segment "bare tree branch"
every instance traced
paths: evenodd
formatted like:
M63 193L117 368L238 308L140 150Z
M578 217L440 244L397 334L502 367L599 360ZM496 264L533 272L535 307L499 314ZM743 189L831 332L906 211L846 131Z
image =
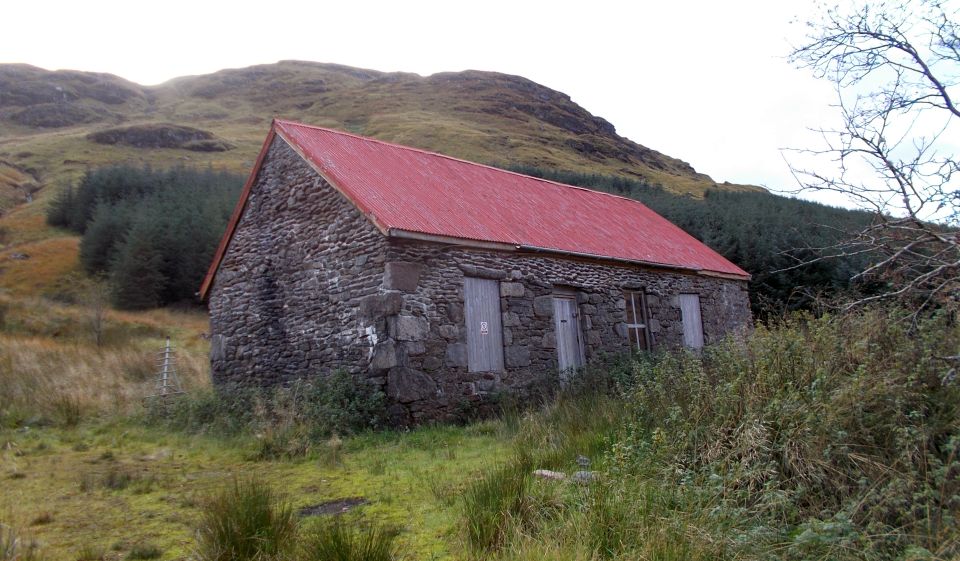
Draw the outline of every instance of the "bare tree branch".
M871 285L873 290L850 305L854 306L886 299L898 299L910 303L917 311L933 307L957 307L960 300L960 187L957 180L960 163L955 152L960 146L960 112L956 100L960 94L960 10L951 3L937 0L915 0L902 3L870 2L827 10L820 21L811 22L808 43L793 50L790 61L835 84L842 127L819 130L823 148L790 151L788 162L801 191L837 192L874 215L873 223L834 246L816 249L809 258L811 248L798 248L795 267L853 255L871 255L871 263L852 276L852 282Z

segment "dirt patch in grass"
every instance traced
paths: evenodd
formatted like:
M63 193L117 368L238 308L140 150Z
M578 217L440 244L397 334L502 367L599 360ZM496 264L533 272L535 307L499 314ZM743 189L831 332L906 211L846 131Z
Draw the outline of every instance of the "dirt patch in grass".
M326 515L336 515L345 513L354 508L368 503L369 501L362 497L354 497L333 500L320 503L315 505L304 507L299 510L300 517Z

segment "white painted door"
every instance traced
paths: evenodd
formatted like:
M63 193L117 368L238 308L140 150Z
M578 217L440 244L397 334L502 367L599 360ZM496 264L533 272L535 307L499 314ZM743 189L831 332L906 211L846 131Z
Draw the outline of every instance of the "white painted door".
M467 348L468 370L472 372L502 371L504 366L502 329L499 284L496 280L466 277L464 281L465 317L467 332Z
M681 319L683 327L684 341L685 346L696 349L702 348L704 344L702 324L700 300L698 294L681 294L680 299Z
M558 354L558 366L561 373L582 367L585 363L576 302L575 296L555 295L553 300L554 306L555 329Z

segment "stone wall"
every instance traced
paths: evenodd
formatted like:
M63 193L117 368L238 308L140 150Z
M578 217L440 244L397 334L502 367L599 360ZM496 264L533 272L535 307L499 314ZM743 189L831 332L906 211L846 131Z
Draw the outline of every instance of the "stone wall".
M214 382L270 385L342 368L358 375L366 371L370 358L370 335L358 321L356 312L365 296L379 293L384 277L385 238L358 210L309 167L279 136L270 148L249 196L247 205L213 283L209 299L212 341L211 364Z
M682 347L683 335L679 303L680 293L700 294L705 344L716 341L729 333L748 328L751 324L746 282L554 256L468 249L462 247L392 239L387 247L384 290L397 290L403 297L399 314L387 319L388 331L381 341L369 373L375 384L383 384L394 403L391 413L399 423L454 416L466 406L507 391L526 398L557 387L557 355L553 318L553 292L559 286L576 292L587 361L591 363L628 351L624 290L640 290L646 294L651 335L655 349ZM501 373L469 373L467 367L463 280L466 275L500 280L505 370ZM391 282L391 271L403 271L403 283Z
M678 348L684 340L678 298L681 293L700 294L705 343L751 325L746 282L557 256L464 248L460 246L387 238L278 138L269 151L210 293L213 381L269 385L322 374L342 367L362 383L384 390L390 399L390 415L397 424L452 418L508 392L526 398L550 392L558 385L552 294L559 287L575 290L588 363L628 351L623 290L642 290L647 296L650 330L655 348ZM470 276L499 280L505 367L503 372L468 373L464 308L464 278Z

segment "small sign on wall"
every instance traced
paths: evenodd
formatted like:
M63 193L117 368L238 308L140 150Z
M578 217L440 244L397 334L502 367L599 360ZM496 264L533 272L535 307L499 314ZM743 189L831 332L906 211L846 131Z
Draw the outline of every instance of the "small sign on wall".
M489 333L489 327L488 322L484 321L480 321L480 334L483 335L488 335Z

